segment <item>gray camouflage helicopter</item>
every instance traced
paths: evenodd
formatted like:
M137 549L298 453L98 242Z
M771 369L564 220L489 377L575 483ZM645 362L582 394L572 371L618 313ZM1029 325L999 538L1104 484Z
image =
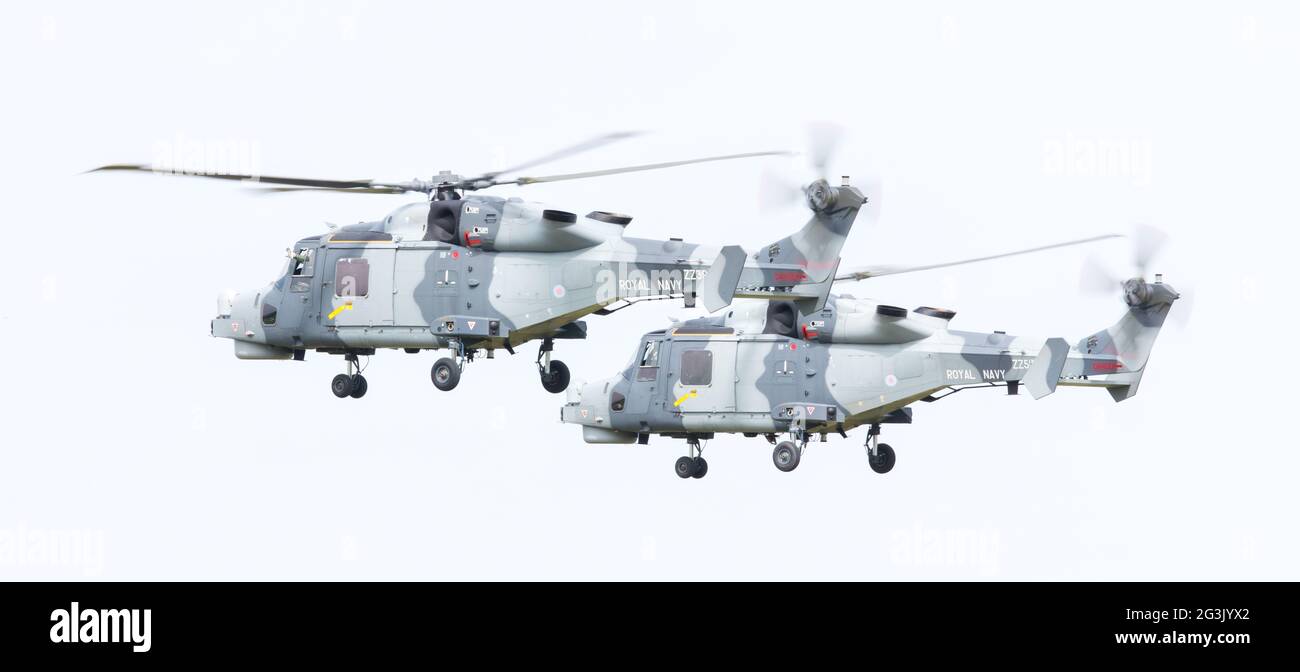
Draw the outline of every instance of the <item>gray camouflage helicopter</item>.
M445 172L429 181L389 182L220 174L186 175L269 185L271 191L329 191L372 194L424 193L429 200L405 205L378 221L358 223L301 239L287 251L288 261L279 277L257 291L221 293L210 335L231 339L238 359L303 361L308 350L344 356L346 372L333 378L330 389L339 398L360 398L368 390L358 359L385 347L415 353L430 349L450 349L453 354L432 364L432 384L444 391L457 387L464 365L482 352L487 359L533 340L541 340L536 363L544 389L555 394L567 389L571 377L565 363L551 358L555 340L586 338L585 315L606 315L642 300L680 298L690 307L700 298L711 312L727 305L741 283L751 290L738 296L816 297L833 282L833 271L853 218L837 216L830 225L796 234L765 247L765 254L748 260L740 247L706 247L677 239L655 240L624 237L632 217L602 210L580 216L522 200L471 194L494 186L535 184L676 167L699 163L779 155L788 152L756 152L550 176L508 178L504 176L632 135L616 132L504 170L467 178ZM160 171L146 165L109 165L95 171ZM811 192L830 193L824 181Z
M774 447L772 458L779 471L795 470L811 438L867 426L866 450L870 467L882 475L894 468L895 450L879 440L882 424L912 423L911 403L938 401L964 389L1001 387L1014 396L1023 384L1036 400L1054 392L1059 385L1106 389L1117 402L1135 396L1155 339L1179 294L1157 275L1152 283L1142 278L1153 249L1150 244L1138 248L1139 277L1100 284L1122 289L1127 310L1116 324L1071 344L1061 338L1041 339L951 330L952 311L929 307L907 309L829 292L829 283L817 286L826 292L814 297L735 301L725 314L689 320L644 335L631 361L616 377L571 386L561 420L582 426L584 441L595 444L647 444L652 434L687 440L689 454L678 459L674 470L680 478L702 478L708 471L701 444L718 433L742 433L748 437L764 436ZM1109 235L957 262L913 267L882 267L837 275L833 280L850 281L990 260L1117 237ZM847 185L810 195L813 211L840 203L855 206L861 194ZM788 434L791 439L777 443L778 434Z

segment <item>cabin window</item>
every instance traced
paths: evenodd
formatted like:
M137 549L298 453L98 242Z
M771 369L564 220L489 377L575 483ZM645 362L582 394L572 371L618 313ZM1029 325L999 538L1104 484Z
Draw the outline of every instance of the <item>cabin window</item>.
M336 264L335 283L335 295L339 297L368 297L369 264L367 259L361 258L344 258L338 260Z
M642 381L654 381L657 377L659 362L660 342L656 340L647 340L643 347L640 358L637 376L637 380Z
M681 358L681 367L680 384L688 386L706 386L711 384L713 363L713 354L710 350L699 349L683 351Z
M262 314L262 323L266 326L271 326L275 325L277 317L277 307L269 303L263 303L261 312Z

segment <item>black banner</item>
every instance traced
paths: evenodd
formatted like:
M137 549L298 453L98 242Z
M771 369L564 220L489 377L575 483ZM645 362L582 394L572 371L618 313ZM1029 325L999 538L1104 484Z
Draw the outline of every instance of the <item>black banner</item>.
M1078 656L1141 660L1231 660L1286 652L1295 633L1295 584L1093 583L697 584L105 583L6 584L0 616L0 646L8 655L36 655L38 659L119 662L251 660L269 656L336 662L340 656L418 656L423 660L464 660L467 651L491 658L591 656L596 646L625 646L628 658L607 661L610 665L641 664L644 657L688 658L708 650L769 663L785 657L794 662L858 655L865 661L886 652L920 662L991 654L1016 657L1048 655L1053 662Z

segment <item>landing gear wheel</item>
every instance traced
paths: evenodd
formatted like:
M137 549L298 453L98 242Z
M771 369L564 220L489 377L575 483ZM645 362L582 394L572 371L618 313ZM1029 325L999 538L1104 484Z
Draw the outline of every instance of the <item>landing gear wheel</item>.
M341 398L347 398L352 394L353 388L352 376L345 374L338 374L332 379L331 386L331 390L336 397Z
M882 474L888 473L894 467L896 460L896 454L890 445L881 443L876 448L876 454L867 456L870 467L877 473Z
M443 391L449 391L453 389L458 385L461 371L456 361L450 358L441 358L435 362L431 370L431 378L435 387Z
M680 478L685 479L695 476L696 472L696 466L695 459L687 456L682 456L675 462L675 472Z
M351 388L350 396L355 399L359 399L365 395L368 389L368 384L366 380L361 374L352 375L352 390Z
M693 459L695 471L692 478L701 479L708 473L708 462L702 457L697 457Z
M794 443L787 441L783 441L776 446L773 452L773 462L778 469L783 472L789 472L794 470L799 464L801 455L799 449Z
M545 372L541 373L541 381L543 386L546 391L555 394L562 393L568 388L570 381L570 373L568 367L562 361L556 360L552 360L549 365L550 367L549 372Z

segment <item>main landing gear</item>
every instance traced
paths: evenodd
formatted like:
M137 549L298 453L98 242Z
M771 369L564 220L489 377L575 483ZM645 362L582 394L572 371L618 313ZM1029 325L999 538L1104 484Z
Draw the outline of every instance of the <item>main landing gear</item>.
M443 391L449 391L455 388L459 383L462 365L452 358L444 357L436 361L431 370L431 380L436 388Z
M774 463L777 469L783 472L791 472L799 465L803 450L803 446L797 445L791 441L782 441L775 446L772 457ZM806 445L806 441L802 442Z
M545 390L553 394L563 393L568 387L571 379L568 367L562 361L550 359L554 346L552 338L545 338L538 351L537 364L542 385Z
M875 473L884 474L892 470L896 461L896 454L890 445L879 442L880 424L873 424L870 429L865 446L869 465Z
M360 374L361 368L358 363L358 355L348 353L345 357L347 373L336 375L331 382L331 391L337 398L362 398L368 390L367 380Z
M435 387L442 391L449 391L457 387L466 362L472 361L474 353L473 349L467 352L460 340L453 340L450 345L454 352L454 357L444 357L437 360L431 368L431 380Z
M689 455L681 457L676 461L674 469L677 476L683 479L694 478L699 479L704 477L708 470L708 463L702 456L702 450L699 439L688 439L688 445Z

